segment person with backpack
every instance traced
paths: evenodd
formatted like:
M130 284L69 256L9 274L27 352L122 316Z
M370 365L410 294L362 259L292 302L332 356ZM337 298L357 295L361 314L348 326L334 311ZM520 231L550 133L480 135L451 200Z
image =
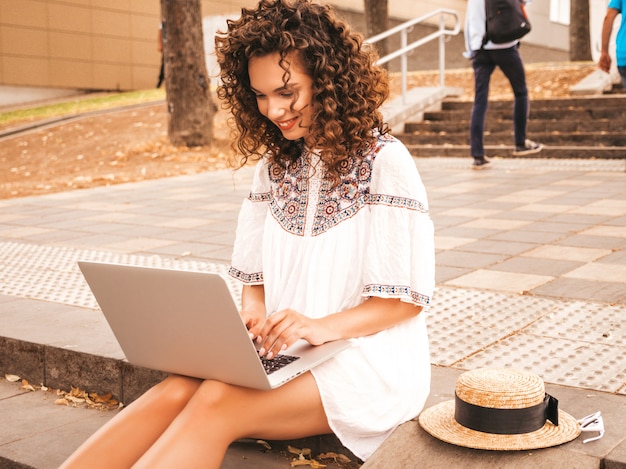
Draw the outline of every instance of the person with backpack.
M514 96L514 104L513 115L515 148L513 152L513 156L526 156L539 153L544 146L526 138L529 109L529 100L524 67L519 51L519 39L530 30L530 24L525 15L523 0L468 0L466 13L465 32L466 51L464 57L471 59L474 72L475 94L471 117L470 132L470 151L473 158L473 169L482 169L491 162L485 158L484 145L484 131L488 100L490 79L495 67L499 67L510 83Z

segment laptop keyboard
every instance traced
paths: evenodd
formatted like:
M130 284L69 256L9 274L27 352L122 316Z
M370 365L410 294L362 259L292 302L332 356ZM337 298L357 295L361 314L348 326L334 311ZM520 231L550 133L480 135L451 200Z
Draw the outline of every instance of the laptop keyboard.
M268 375L272 373L293 362L300 358L297 356L288 355L280 354L270 360L264 357L260 357L262 363L266 373Z

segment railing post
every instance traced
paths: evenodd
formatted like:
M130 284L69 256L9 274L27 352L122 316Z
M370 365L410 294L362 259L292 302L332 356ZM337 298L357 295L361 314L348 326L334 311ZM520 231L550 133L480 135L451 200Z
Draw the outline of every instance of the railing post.
M402 101L403 105L406 105L408 84L408 59L406 53L401 56L402 97ZM408 46L408 34L406 29L403 29L401 33L401 48L404 49Z
M380 65L384 64L396 58L400 58L401 62L401 99L403 104L407 104L408 94L408 53L417 48L437 38L439 39L439 61L440 87L444 87L445 51L445 35L457 35L460 30L460 25L458 15L454 10L444 9L439 9L431 13L408 21L370 38L364 41L369 44L373 44L390 36L399 33L401 34L401 47L397 50L379 58L376 63ZM428 19L436 17L438 14L440 18L438 31L430 34L408 45L408 31L416 24L420 24ZM451 15L455 21L454 28L449 30L445 28L445 14Z
M444 87L445 75L445 37L442 33L438 38L439 44L439 79L440 87L442 88ZM445 24L444 17L443 13L440 14L439 28L440 34L445 28Z

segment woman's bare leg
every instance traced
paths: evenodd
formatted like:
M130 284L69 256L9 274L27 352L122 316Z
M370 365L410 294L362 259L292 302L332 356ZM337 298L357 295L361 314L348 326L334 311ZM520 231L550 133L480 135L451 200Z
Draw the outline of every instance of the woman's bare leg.
M214 381L204 381L185 408L134 467L139 468L202 467L218 469L229 445L238 438L249 437L272 439L291 439L331 432L321 401L316 382L309 372L272 391L261 391L229 385Z
M130 468L154 443L182 410L201 385L202 380L178 376L171 376L149 390L126 408L121 411L88 439L79 448L60 468L66 469L73 468Z

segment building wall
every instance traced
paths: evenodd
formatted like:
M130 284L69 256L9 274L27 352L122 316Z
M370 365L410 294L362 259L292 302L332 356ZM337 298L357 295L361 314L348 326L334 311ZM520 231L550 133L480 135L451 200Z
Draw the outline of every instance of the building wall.
M152 78L154 63L158 60L155 45L155 32L158 25L158 18L152 0L113 0L99 1L97 6L92 6L90 0L0 0L0 83L10 85L44 86L70 88L115 89L132 89L146 82L148 75Z
M161 59L155 43L160 19L160 0L0 0L0 85L51 88L124 90L152 88L155 84ZM549 2L539 1L532 2L529 8L534 28L525 41L533 48L533 44L557 51L556 55L537 54L547 60L564 60L568 46L568 26L549 22ZM466 0L389 0L390 16L398 21L419 16L445 6L457 11L463 25ZM242 7L255 5L257 0L202 0L203 17L217 17L213 27L227 16L236 16ZM363 29L362 0L323 0L345 11L346 16L356 29ZM448 66L468 66L460 57L464 41L460 34L448 43L446 61ZM416 57L412 61L420 65L416 69L437 68L436 63ZM421 52L424 59L431 55L426 49ZM211 38L205 38L206 45L212 43Z
M85 89L109 89L128 90L154 87L161 59L156 44L157 33L160 21L160 0L0 0L0 85ZM210 15L237 12L243 2L235 0L202 0L203 14Z

